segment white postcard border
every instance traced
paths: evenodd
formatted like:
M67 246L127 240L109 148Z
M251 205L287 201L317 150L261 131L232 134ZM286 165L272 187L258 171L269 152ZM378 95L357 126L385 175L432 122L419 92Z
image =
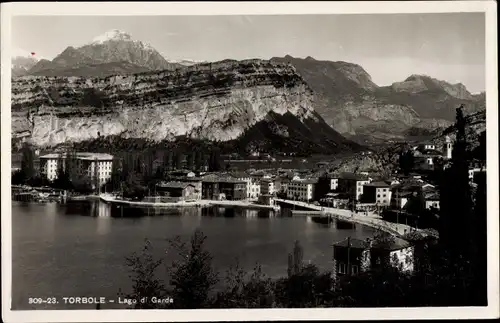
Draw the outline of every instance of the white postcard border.
M446 308L383 308L369 309L347 308L319 309L263 309L155 310L60 310L10 311L12 262L11 245L11 199L10 176L2 175L2 198L1 202L2 216L2 317L5 322L120 322L161 321L183 322L190 321L214 321L301 320L424 319L492 318L499 316L499 247L498 230L499 225L498 182L498 117L497 34L496 1L484 1L357 2L234 2L164 3L138 2L122 3L118 2L72 3L2 3L1 8L1 88L2 94L1 160L2 174L10 174L11 161L10 70L11 19L13 15L189 15L274 14L353 14L408 13L486 12L486 67L487 136L488 200L488 292L489 307L481 308L466 307Z

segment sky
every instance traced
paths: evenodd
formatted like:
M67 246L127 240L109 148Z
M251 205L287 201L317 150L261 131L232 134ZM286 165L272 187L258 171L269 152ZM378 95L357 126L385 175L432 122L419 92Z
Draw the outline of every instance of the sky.
M232 16L18 16L12 18L12 46L30 52L35 52L38 57L52 59L69 46L78 47L90 42L96 37L112 29L118 29L130 34L132 38L148 43L168 59L174 60L185 59L204 61L216 61L224 59L268 58L287 55L304 58L308 56L321 60L344 61L359 64L369 73L375 83L382 86L403 80L413 74L423 74L452 83L463 83L473 93L485 91L485 13L435 13L431 14L396 14L280 15L266 16L262 15Z

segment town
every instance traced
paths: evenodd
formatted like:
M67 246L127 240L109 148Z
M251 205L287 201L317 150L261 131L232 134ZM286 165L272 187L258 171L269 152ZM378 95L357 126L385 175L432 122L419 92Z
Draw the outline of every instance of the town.
M288 169L282 168L239 171L221 170L222 159L229 156L211 156L206 164L194 155L184 156L166 156L163 160L150 158L150 170L142 160L133 160L129 157L123 158L104 153L74 152L68 150L43 154L26 146L22 149L21 167L13 167L12 183L15 191L14 198L33 197L40 201L89 198L99 198L105 202L155 207L168 206L189 206L218 205L264 208L277 211L284 205L303 210L312 210L307 214L326 215L330 209L335 213L352 214L391 223L403 224L401 231L411 228L436 228L440 205L439 188L436 182L435 172L446 168L447 162L452 158L453 143L448 135L441 148L430 142L420 143L401 153L399 170L389 176L382 177L365 171L352 173L325 170L325 163L318 163L316 169ZM484 160L472 160L469 166L469 179L472 185L477 174L486 171ZM33 181L26 181L27 173L39 187L20 186ZM262 154L258 160L277 160L269 154ZM254 154L249 158L254 158L260 154ZM137 177L143 173L143 180Z

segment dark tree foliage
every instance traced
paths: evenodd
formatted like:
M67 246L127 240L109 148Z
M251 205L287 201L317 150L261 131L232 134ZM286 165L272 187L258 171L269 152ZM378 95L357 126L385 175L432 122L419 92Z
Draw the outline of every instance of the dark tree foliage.
M89 194L93 192L91 179L86 175L82 174L72 180L72 182L73 190L78 193L85 194Z
M194 152L188 152L186 155L186 168L189 170L194 170Z
M204 249L204 245L206 237L201 231L196 230L191 238L190 245L188 246L177 239L170 241L171 245L175 248L179 256L178 260L174 261L172 265L169 269L170 276L171 294L172 298L175 299L175 306L183 308L202 308L207 307L210 303L209 294L218 280L217 275L212 267L212 257L210 253Z
M58 167L56 175L56 177L51 185L55 188L63 190L71 190L73 187L71 182L70 175L66 169L67 164L66 164L64 159L63 159L61 155L58 159L57 163Z
M293 252L288 255L288 267L287 271L289 277L299 274L302 270L303 264L303 249L298 240L296 240L294 245Z
M414 157L413 152L409 149L406 150L400 153L399 160L399 166L402 172L406 175L410 173L413 170L414 166Z
M105 183L105 191L110 192L121 192L122 187L122 183L127 176L128 173L126 169L123 169L122 164L120 159L116 158L112 162L111 176L109 180Z
M21 163L21 169L24 176L24 180L28 180L36 175L35 173L34 160L35 154L33 149L29 144L25 143L24 143L21 149L22 156Z
M129 172L126 177L124 182L122 182L122 190L124 198L131 198L142 199L145 195L147 191L147 187L143 183L141 175L137 173L133 172Z
M470 228L473 227L472 210L472 201L468 173L469 162L466 149L467 145L465 130L465 120L461 106L457 111L456 122L455 126L457 130L456 139L453 149L452 154L451 166L445 170L441 180L441 198L440 205L441 209L440 220L440 239L442 243L446 245L451 255L456 256L464 253L474 243L471 239Z
M454 305L478 304L484 301L484 293L482 298L473 298L478 295L476 289L485 291L485 281L480 277L486 275L482 263L485 259L480 259L480 255L485 255L485 244L481 242L485 234L482 208L485 209L485 200L479 195L474 208L468 175L469 157L466 149L467 145L465 129L465 120L461 106L457 111L455 127L457 131L456 139L453 149L451 164L443 173L441 185L440 218L439 225L440 247L440 258L437 262L435 275L441 279L436 283L441 292L449 295L448 303ZM485 192L485 188L479 190ZM477 270L483 268L482 272Z
M212 172L216 172L221 170L221 162L220 149L216 147L212 149L210 153L209 164L209 171Z
M154 260L152 253L152 246L149 240L146 240L143 250L139 253L135 253L126 258L126 265L131 269L130 277L133 281L132 292L125 297L136 301L134 305L135 309L147 309L158 308L159 306L151 301L152 297L160 298L160 299L168 295L163 281L159 280L156 276L157 269L163 263L162 259ZM144 297L147 301L143 302Z
M205 157L203 151L199 150L200 151L196 151L195 158L195 169L197 170L201 170L205 165Z
M12 173L11 180L11 184L14 185L21 185L26 183L26 175L22 169L18 170L16 170L16 171Z

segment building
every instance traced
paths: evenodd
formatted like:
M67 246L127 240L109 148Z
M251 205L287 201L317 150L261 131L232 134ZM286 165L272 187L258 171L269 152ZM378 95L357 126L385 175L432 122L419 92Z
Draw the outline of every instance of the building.
M363 194L364 186L365 185L371 182L371 178L366 175L362 174L346 173L341 173L338 178L338 183L337 190L338 192L347 193L352 199L356 200L360 200L361 195Z
M314 193L317 180L313 179L299 179L295 178L288 184L287 194L287 198L291 200L308 201L312 201L316 193Z
M380 206L389 206L391 202L392 193L391 188L391 184L385 181L376 181L364 185L363 192L363 202L368 203L375 203Z
M438 193L437 192L433 192L429 194L426 194L424 198L425 200L425 208L430 210L433 209L440 209L440 197Z
M88 175L93 184L97 181L99 186L104 185L111 177L113 159L112 155L100 153L95 153L79 152L74 155L75 160L74 167L77 175ZM58 170L60 167L65 171L68 154L64 153L54 153L40 156L40 172L45 175L48 179L52 181L56 179Z
M355 275L361 272L366 272L369 268L369 252L370 242L349 237L348 238L333 244L333 259L335 262L335 267L334 269L337 275Z
M422 203L423 199L421 200L415 198L421 196L425 198L426 195L436 191L433 185L426 183L420 179L410 179L401 182L400 184L394 185L392 187L391 200L390 205L392 209L398 209L400 210L406 207L409 200L419 200L418 203Z
M409 243L402 239L396 238L390 242L376 242L370 239L362 240L349 237L333 244L333 258L335 262L336 275L355 275L361 272L369 271L378 267L384 264L398 269L403 272L411 273L414 269L414 247Z
M156 185L156 192L158 196L167 197L171 198L176 201L196 200L199 198L199 194L196 191L195 185L189 183L181 182L168 182L166 183L160 183Z
M184 172L181 171L177 172L171 172L168 177L169 182L179 182L181 183L193 185L195 188L195 190L191 199L195 199L198 200L202 198L202 178L200 177L196 177L194 173L192 172Z
M424 142L426 143L422 143L416 147L418 148L418 149L423 151L424 150L436 150L436 145L430 142Z
M242 200L247 198L247 193L246 191L247 183L243 181L240 181L230 177L226 177L222 178L215 175L210 175L212 176L207 176L202 179L202 197L205 199L213 199L218 200L222 199L231 200Z
M337 191L338 185L338 176L331 174L324 174L318 178L318 181L316 187L316 191L317 197L321 199L321 198L325 197L328 193L332 193L336 191Z
M232 172L234 173L230 173L230 176L236 180L245 182L246 184L246 190L247 198L249 199L253 199L258 197L259 193L255 188L255 184L253 185L252 177L248 174L245 172ZM260 183L256 183L259 184L259 192L260 190Z
M452 142L449 136L446 136L445 139L444 147L443 152L443 157L446 159L451 159L452 157L452 151L453 147Z
M267 194L261 194L258 199L258 203L262 205L273 206L275 205L275 200L274 196Z
M263 195L274 195L276 192L275 182L271 179L265 178L260 181L260 194Z
M219 192L224 195L226 200L243 200L247 198L246 188L247 182L230 179L224 179L219 181Z

